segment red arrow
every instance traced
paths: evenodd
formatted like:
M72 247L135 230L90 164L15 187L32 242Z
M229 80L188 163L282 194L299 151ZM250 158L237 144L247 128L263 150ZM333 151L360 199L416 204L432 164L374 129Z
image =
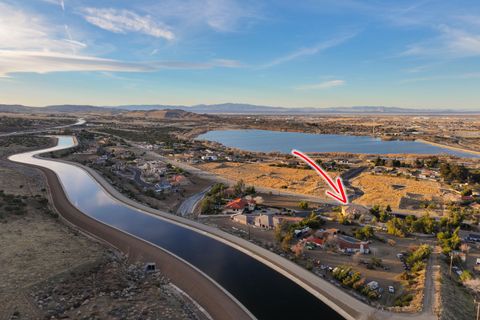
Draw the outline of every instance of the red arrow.
M340 177L337 178L336 183L331 179L328 175L317 163L302 152L296 150L292 150L292 154L297 157L298 157L307 163L311 167L321 175L324 180L332 187L335 192L327 191L326 192L327 195L335 199L343 204L348 204L348 199L344 189L343 183Z

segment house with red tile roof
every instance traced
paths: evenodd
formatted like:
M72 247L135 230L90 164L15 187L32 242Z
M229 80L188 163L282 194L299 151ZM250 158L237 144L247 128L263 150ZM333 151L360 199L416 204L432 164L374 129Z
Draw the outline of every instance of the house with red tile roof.
M314 236L311 236L306 239L307 244L308 243L311 243L318 247L319 247L323 248L325 243L326 239L319 238Z
M224 206L223 213L226 214L239 214L243 213L248 210L249 211L253 211L255 208L256 204L255 200L252 199L248 200L244 198L238 198L231 201Z

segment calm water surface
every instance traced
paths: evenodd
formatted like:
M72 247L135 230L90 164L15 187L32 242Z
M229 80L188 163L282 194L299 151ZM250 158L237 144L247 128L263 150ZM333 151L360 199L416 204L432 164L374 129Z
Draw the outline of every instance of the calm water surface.
M307 319L311 318L328 320L343 319L336 312L292 281L249 256L223 243L202 234L132 208L114 199L89 175L83 170L73 165L31 157L41 152L37 151L11 156L10 160L26 163L34 164L48 168L57 173L71 202L84 213L112 226L116 227L160 246L179 256L198 268L208 275L234 296L259 319ZM72 137L60 137L57 147L46 149L42 152L55 150L69 147L73 145Z
M199 135L197 139L216 141L226 146L250 151L265 152L276 152L289 153L292 149L296 149L306 152L340 152L374 154L448 154L463 157L470 157L479 158L480 156L475 154L439 147L424 143L413 141L382 141L381 139L367 136L358 136L288 132L262 130L247 129L243 130L220 130L210 131L204 134Z

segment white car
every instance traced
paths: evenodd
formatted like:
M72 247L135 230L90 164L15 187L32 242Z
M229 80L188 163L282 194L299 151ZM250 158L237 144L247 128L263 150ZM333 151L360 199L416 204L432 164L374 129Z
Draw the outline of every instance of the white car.
M395 293L395 290L393 286L388 286L388 291L391 293Z

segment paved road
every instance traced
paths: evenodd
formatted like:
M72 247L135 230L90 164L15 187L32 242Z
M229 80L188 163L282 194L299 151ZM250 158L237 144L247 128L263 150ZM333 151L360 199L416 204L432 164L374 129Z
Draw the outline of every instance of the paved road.
M211 189L211 185L209 187L200 192L193 195L185 199L177 210L177 215L183 216L184 217L188 215L193 214L196 208L199 203L203 198L207 192Z
M159 155L159 154L153 151L148 151L144 149L139 145L131 141L128 141L131 145L140 149L146 152L146 154L154 158L165 162L189 172L194 175L201 178L215 182L222 183L229 185L235 184L237 181L232 180L211 172L205 171L191 165ZM335 205L339 205L338 201L324 199L317 196L307 195L270 188L254 186L256 190L261 193L269 193L276 195L286 196L311 202ZM394 214L405 215L418 215L418 212L400 209L395 209ZM361 172L362 168L358 168L360 169L347 177L348 178L353 177ZM366 206L367 208L371 208L370 206Z
M80 118L75 123L66 125L52 127L39 129L35 130L30 130L14 132L0 134L0 137L5 137L19 135L32 134L36 134L44 132L51 130L66 128L73 126L79 126L85 124L86 122L85 120Z
M148 183L141 179L141 170L137 168L133 167L129 168L133 173L133 180L140 186L146 189L153 187L153 185L149 183Z

